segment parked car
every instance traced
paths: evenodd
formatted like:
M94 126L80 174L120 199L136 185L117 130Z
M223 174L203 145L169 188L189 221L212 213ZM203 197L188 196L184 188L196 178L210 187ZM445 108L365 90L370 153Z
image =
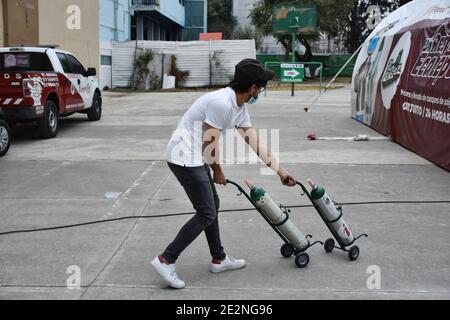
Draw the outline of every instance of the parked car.
M43 138L52 138L57 135L59 127L59 117L64 117L79 112L87 114L88 120L97 121L101 119L102 109L102 99L96 75L96 68L90 68L86 70L76 57L69 52L59 50L53 47L18 47L16 48L0 48L0 105L3 109L5 120L11 125L28 121L37 122L40 133Z
M0 157L3 157L8 151L10 146L11 140L11 133L10 128L6 121L5 122L4 117L2 109L0 109Z

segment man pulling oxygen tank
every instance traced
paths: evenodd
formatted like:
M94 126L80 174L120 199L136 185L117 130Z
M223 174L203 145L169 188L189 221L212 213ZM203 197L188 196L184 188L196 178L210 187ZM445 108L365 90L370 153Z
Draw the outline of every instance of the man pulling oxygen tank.
M167 157L168 165L182 186L196 211L196 215L183 226L173 241L164 251L151 262L153 267L169 286L180 289L185 287L185 282L177 276L175 263L180 255L203 231L206 235L212 259L209 270L214 273L243 268L247 265L244 259L236 259L226 254L221 242L218 221L219 199L214 184L226 185L227 181L219 161L220 157L219 140L222 131L229 129L237 129L246 142L256 153L263 162L278 174L283 184L291 187L295 186L296 179L281 167L267 146L262 143L252 125L248 110L248 105L254 105L258 99L259 94L264 91L267 82L273 78L275 73L269 70L264 69L261 63L254 59L245 59L236 66L235 77L229 87L206 94L198 99L183 116L167 147ZM214 177L210 176L213 169Z

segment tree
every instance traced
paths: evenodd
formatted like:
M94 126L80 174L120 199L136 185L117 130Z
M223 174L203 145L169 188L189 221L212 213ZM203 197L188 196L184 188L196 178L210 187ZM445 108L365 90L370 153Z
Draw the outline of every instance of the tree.
M319 24L320 31L333 38L344 33L348 24L348 14L354 7L354 0L340 0L338 3L334 0L315 0L318 8ZM250 14L252 24L265 36L272 35L272 11L273 5L277 2L284 2L279 0L259 0L255 5ZM296 61L310 61L312 58L312 53L310 41L317 40L320 34L306 35L297 34L296 38L306 49L305 55L301 56L296 52ZM292 39L291 35L275 35L275 38L284 46L286 57L290 54L292 46ZM287 1L288 2L302 2L299 0Z
M342 0L338 1L332 0L314 0L318 7L319 25L319 30L330 39L335 38L342 39L348 52L355 52L371 31L367 26L369 15L366 10L372 5L376 5L380 8L381 18L386 16L392 11L413 0ZM272 7L275 2L283 2L283 0L259 0L256 4L251 12L250 17L253 25L265 36L272 35ZM309 41L318 39L319 34L311 36L305 36L297 35L297 40L305 46L306 52L304 56L300 56L296 54L297 61L309 61L312 56ZM291 35L276 36L278 42L282 44L287 56L291 51ZM284 0L287 2L299 1L301 0Z
M255 41L255 46L257 50L262 47L263 39L261 33L255 30L250 26L246 24L244 28L240 27L240 26L235 29L232 36L232 39L254 39Z
M156 79L149 68L149 64L154 58L154 54L152 50L144 50L139 53L134 62L135 78L133 81L133 89L135 90L141 88L147 89L148 85L149 75L153 83Z
M233 16L232 11L232 2L228 0L208 0L208 32L221 32L224 39L231 39L234 29L237 24L237 19Z
M354 8L351 12L348 19L348 30L345 39L345 46L349 52L353 52L357 50L371 32L372 31L368 24L373 17L369 17L368 9L371 5L375 5L380 8L381 18L383 18L396 9L410 0L354 0Z

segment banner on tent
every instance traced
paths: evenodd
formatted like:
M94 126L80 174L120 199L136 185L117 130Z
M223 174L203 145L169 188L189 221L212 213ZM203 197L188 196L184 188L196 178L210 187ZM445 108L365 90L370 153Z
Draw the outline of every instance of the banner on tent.
M412 2L396 11L382 21L366 41L355 65L352 88L352 116L391 138L402 145L450 171L450 7L441 1Z

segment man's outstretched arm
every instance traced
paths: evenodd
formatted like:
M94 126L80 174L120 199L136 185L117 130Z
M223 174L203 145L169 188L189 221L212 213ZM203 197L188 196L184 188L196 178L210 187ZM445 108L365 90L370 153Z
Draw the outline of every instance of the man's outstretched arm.
M270 148L260 141L259 137L256 131L253 127L248 128L239 128L238 130L240 134L246 142L254 151L258 156L264 163L278 174L283 184L291 187L296 185L296 179L291 175L287 171L280 167L280 164L276 158L274 157Z

